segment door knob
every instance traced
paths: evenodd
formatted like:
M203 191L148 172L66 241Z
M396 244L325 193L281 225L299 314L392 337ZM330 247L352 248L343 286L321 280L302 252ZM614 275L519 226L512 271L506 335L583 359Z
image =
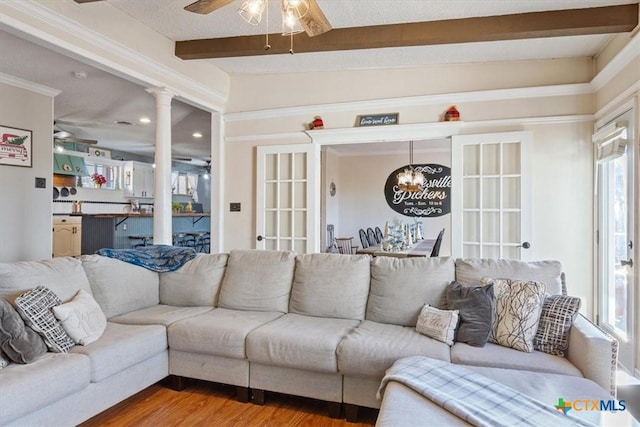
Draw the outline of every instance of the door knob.
M631 258L627 260L621 260L620 262L621 266L629 266L631 269L633 266L633 261Z
M525 249L529 249L531 245L529 244L531 243L524 241L526 242L523 242L521 246Z
M259 235L257 237L257 241L261 241L263 240L263 236Z

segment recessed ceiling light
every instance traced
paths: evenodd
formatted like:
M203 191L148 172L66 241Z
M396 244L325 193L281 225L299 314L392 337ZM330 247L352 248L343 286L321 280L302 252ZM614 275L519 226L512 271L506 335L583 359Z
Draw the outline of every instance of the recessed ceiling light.
M191 135L195 138L201 138L203 136L202 133L198 132L195 132Z
M117 120L113 122L115 124L125 126L132 126L133 124L133 123L126 121L121 121Z
M151 123L151 119L147 117L141 117L139 120L140 123L146 124Z

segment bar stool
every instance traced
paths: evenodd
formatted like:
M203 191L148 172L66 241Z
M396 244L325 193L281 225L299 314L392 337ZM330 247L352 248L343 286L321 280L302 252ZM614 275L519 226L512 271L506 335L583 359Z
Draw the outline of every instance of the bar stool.
M153 244L153 236L149 235L131 235L127 237L133 241L137 241L137 240L141 241L140 243L136 243L134 242L133 247L136 248L141 247L148 246Z

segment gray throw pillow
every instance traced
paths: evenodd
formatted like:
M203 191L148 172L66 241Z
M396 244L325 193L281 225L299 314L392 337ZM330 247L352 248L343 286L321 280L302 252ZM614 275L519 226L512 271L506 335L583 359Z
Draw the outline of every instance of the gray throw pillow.
M0 298L0 352L6 355L11 361L22 364L30 363L34 361L41 355L47 352L47 348L42 338L33 330L25 325L24 321L10 303L3 298Z
M493 293L493 285L479 286L465 286L457 282L452 282L446 289L447 308L450 310L458 310L459 314L459 322L454 341L461 342L477 347L483 347L486 343L491 329L493 308L492 309Z

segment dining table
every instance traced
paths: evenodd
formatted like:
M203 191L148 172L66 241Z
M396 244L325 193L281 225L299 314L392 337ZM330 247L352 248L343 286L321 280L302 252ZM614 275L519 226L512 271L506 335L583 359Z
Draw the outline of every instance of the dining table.
M422 239L405 249L396 251L383 249L381 244L370 246L366 248L360 248L357 250L357 254L368 254L374 256L408 257L429 257L435 243L436 239Z

